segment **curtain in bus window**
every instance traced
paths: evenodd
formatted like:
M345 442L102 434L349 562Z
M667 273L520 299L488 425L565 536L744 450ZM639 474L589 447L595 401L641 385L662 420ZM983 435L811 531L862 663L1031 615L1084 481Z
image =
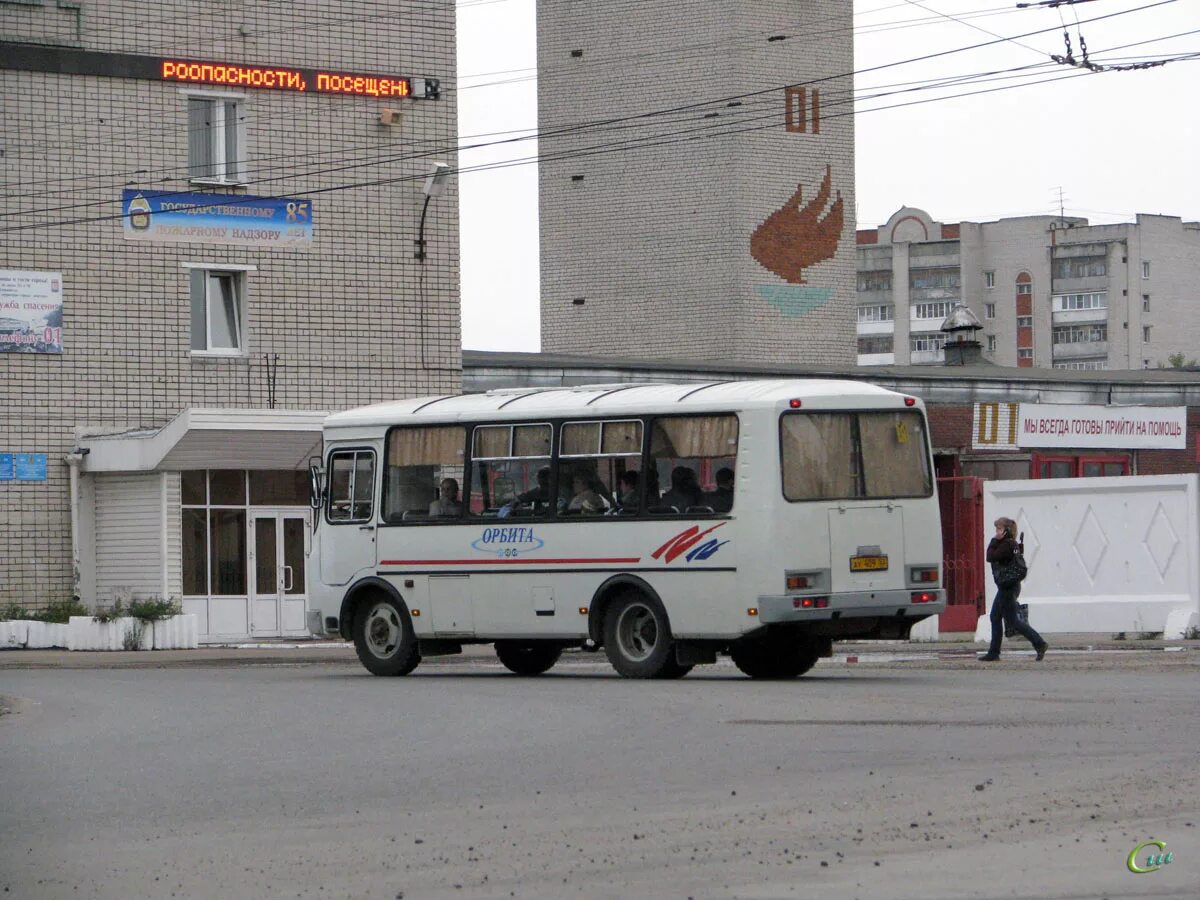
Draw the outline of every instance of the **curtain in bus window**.
M855 497L857 493L857 470L852 435L852 417L848 414L787 414L781 420L781 435L784 494L788 500L838 499Z
M389 435L384 500L384 514L389 522L425 519L432 515L442 518L454 517L453 509L461 503L465 428L461 426L432 426L396 429ZM439 488L446 479L452 480L459 493L457 501L447 500L434 506L434 500L440 500Z
M551 445L551 430L549 425L526 425L513 427L513 457L549 457Z
M735 416L690 416L659 419L655 422L650 455L655 457L698 458L736 456L737 440L737 420Z
M601 449L602 454L641 454L641 422L635 421L604 422Z
M394 429L391 434L388 451L388 464L397 467L424 465L453 465L462 461L464 442L464 428L459 426Z
M509 439L511 434L510 426L484 426L475 429L474 435L473 458L504 458L510 455Z
M600 447L600 424L595 422L587 423L565 423L562 428L560 455L568 456L589 455L595 455Z
M859 413L859 426L862 449L864 482L867 496L875 498L924 496L931 492L926 441L921 416L914 412Z

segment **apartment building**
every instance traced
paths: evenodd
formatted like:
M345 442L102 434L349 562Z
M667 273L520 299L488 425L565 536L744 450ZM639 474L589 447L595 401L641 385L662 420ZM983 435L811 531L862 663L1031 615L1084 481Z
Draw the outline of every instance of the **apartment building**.
M921 209L904 207L879 228L857 231L857 356L859 365L937 364L943 362L945 337L939 327L956 303L963 303L981 320L983 356L997 365L1086 370L1155 368L1181 352L1187 361L1200 354L1200 293L1200 224L1167 216L1138 214L1135 222L1092 226L1084 218L1040 216L1011 218L985 223L939 223Z
M140 595L174 598L199 617L202 640L304 633L309 529L306 470L327 412L400 396L457 391L461 385L457 199L454 183L428 180L432 160L456 163L454 4L408 6L368 1L341 15L317 0L280 4L91 0L86 3L0 3L0 409L0 603L34 608L75 595L92 605Z
M540 3L537 10L542 348L549 352L591 353L605 350L671 359L854 363L854 117L845 113L853 86L852 6L844 0L627 3L599 0L592 3Z

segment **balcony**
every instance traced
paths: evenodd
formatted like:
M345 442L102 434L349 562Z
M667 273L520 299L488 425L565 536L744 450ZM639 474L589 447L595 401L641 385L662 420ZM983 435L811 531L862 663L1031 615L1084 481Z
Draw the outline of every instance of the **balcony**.
M889 335L894 334L894 321L861 321L857 323L857 335Z
M1104 292L1108 290L1110 282L1110 275L1073 278L1052 278L1052 293L1056 294L1073 293L1089 293Z
M946 317L938 317L934 318L911 318L909 325L910 332L914 333L918 333L940 332L941 326L945 321Z
M886 289L864 290L858 290L856 294L856 302L860 305L868 306L873 305L891 305L894 299L892 289Z
M892 365L896 362L894 353L877 353L873 354L857 354L857 365L862 366L885 365Z
M1059 326L1078 324L1100 324L1108 322L1108 308L1095 309L1056 311L1052 313L1052 325Z
M1061 343L1053 345L1052 356L1055 362L1085 358L1107 358L1108 352L1107 341L1091 341L1089 342Z
M955 286L950 287L910 288L909 296L912 303L930 301L945 301L958 302L961 298L961 287Z
M921 365L944 364L945 358L944 349L936 350L911 351L910 358L910 363L914 365Z

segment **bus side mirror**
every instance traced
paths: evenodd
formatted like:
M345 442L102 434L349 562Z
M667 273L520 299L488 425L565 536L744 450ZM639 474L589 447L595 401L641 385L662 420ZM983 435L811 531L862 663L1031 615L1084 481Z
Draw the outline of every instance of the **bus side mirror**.
M312 462L309 467L310 483L310 505L313 510L319 510L323 503L322 474L319 462Z

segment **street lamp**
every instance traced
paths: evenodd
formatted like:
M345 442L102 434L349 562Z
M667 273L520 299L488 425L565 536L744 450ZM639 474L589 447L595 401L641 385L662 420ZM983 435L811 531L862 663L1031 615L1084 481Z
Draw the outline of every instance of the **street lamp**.
M444 193L451 168L447 163L435 162L432 169L426 178L423 190L425 197L422 210L417 238L415 242L416 248L414 256L419 261L424 262L426 258L424 233L427 211L431 199Z

